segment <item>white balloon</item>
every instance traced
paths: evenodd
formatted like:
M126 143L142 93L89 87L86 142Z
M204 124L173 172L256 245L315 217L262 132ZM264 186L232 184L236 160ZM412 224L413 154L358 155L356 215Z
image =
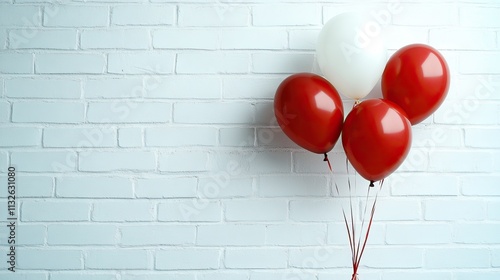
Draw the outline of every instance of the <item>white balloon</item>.
M369 94L380 78L386 65L387 57L387 52L382 39L382 28L379 23L366 14L350 13L344 13L336 16L328 21L324 26L319 35L318 43L316 52L319 66L323 74L334 86L340 93L348 97L358 100Z

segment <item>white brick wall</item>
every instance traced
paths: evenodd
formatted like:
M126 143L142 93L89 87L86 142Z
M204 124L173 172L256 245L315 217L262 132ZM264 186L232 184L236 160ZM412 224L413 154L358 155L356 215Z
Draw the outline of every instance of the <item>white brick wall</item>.
M289 73L317 71L314 53L318 34L324 22L343 11L365 10L376 16L386 16L385 37L390 54L408 43L428 43L443 52L452 73L449 97L433 117L414 127L413 148L404 165L386 181L379 203L368 247L359 272L362 280L428 279L433 280L498 280L500 265L500 2L496 0L468 1L390 1L209 0L140 0L44 1L0 0L0 182L0 220L6 221L6 170L13 165L18 171L17 273L8 272L5 253L8 228L0 224L0 279L17 280L251 280L290 279L321 280L350 278L350 254L340 209L349 199L333 197L336 183L346 196L345 156L339 144L329 155L336 173L332 177L321 157L304 151L291 142L277 127L271 104L277 86ZM363 211L364 179L349 176L356 187L354 209Z

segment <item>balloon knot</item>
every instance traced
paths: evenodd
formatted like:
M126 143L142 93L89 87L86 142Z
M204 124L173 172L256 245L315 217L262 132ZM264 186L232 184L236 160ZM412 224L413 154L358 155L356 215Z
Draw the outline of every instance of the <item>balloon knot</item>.
M327 153L324 153L324 160L322 161L328 161L328 157Z
M370 183L369 187L370 185L370 187L374 187L374 181L371 180Z

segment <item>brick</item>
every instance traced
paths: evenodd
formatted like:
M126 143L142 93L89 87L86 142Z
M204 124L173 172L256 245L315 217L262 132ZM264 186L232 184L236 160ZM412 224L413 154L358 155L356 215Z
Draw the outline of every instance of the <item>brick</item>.
M466 248L434 248L426 250L424 260L425 264L425 268L432 269L445 269L458 268L462 269L467 268L486 268L490 267L490 253L488 249Z
M197 246L261 246L265 244L265 239L266 237L264 225L253 225L231 224L225 224L221 225L199 225L198 228L196 242Z
M496 124L496 119L491 117L499 110L495 104L481 103L476 100L450 100L450 103L444 102L441 109L434 114L434 119L435 123L444 124L468 124L491 125Z
M436 172L464 172L468 173L473 172L487 172L493 170L492 163L492 157L491 153L487 152L477 151L435 151L430 154L430 160L429 169L430 169ZM458 156L461 160L457 160Z
M367 267L374 268L418 268L422 267L422 258L424 250L419 248L395 247L386 247L382 248L369 248L369 250L366 250L363 256L363 262Z
M449 94L446 98L459 100L463 103L467 102L467 105L471 96L477 101L482 100L487 100L491 99L498 100L500 97L500 95L495 94L495 90L500 89L500 77L491 75L478 76L472 75L473 76L466 75L468 76L460 76L454 79L456 81L450 84ZM474 102L470 103L474 105Z
M77 49L77 30L65 30L63 29L57 30L31 29L29 30L12 30L9 34L9 48L14 49L45 49L68 50L73 50Z
M249 68L249 56L243 53L221 52L209 52L204 53L200 52L195 52L191 53L181 53L177 55L176 73L185 74L226 74L231 73L238 74L247 73Z
M169 147L184 146L182 147L191 146L216 146L216 137L217 131L215 128L202 126L192 127L172 127L161 127L145 128L145 140L146 146L153 147Z
M87 99L90 98L135 98L143 96L143 84L142 79L138 78L128 78L119 78L97 79L89 79L85 81L83 87L84 95Z
M45 243L46 229L45 225L33 225L27 224L21 225L17 224L16 227L16 234L15 239L16 245L44 245ZM10 228L6 226L0 227L0 234L5 237L10 236ZM5 238L5 244L7 244L7 238Z
M0 54L0 74L28 74L33 73L33 54L17 53L12 53L4 52Z
M197 197L197 181L195 177L180 177L178 178L146 178L138 179L135 191L136 196L142 198L180 198Z
M92 250L87 252L85 263L85 267L89 269L117 269L121 270L148 269L151 267L152 260L152 256L147 250L137 249L126 249L120 248L118 249Z
M257 5L253 7L253 24L257 26L294 26L317 25L321 24L321 8L319 5L309 4L291 4L279 5ZM276 16L278 14L281 16Z
M382 277L383 280L396 280L404 278L408 280L418 280L422 279L433 280L452 280L452 273L450 272L423 271L409 271L405 270L400 272L385 272Z
M115 237L117 233L117 229L115 226L102 224L94 225L88 224L72 225L56 224L54 225L49 225L47 231L47 243L50 245L112 245L116 244Z
M237 29L231 29L225 30L220 33L220 45L221 49L266 50L280 50L285 49L288 45L288 35L285 29L245 29L239 28Z
M167 29L165 30L161 30L153 31L152 35L153 41L153 47L156 49L189 49L212 50L218 49L219 43L219 32L209 29Z
M257 53L252 55L252 72L262 74L290 74L300 72L311 72L314 66L314 54L296 53L265 53Z
M99 151L89 152L84 156L79 156L79 171L92 171L96 172L111 171L151 171L156 169L156 160L153 152L131 151L117 151L115 152Z
M465 131L465 144L467 147L478 148L500 148L500 133L497 129L493 129L487 128L489 129L477 128L467 128Z
M11 26L28 27L41 26L41 20L40 7L36 6L22 5L0 5L0 26Z
M85 272L79 271L81 272L52 272L50 275L50 279L53 280L64 280L68 279L85 280L116 280L116 276L115 273L96 273L92 272L92 273Z
M144 272L136 272L132 273L132 272L128 273L126 272L122 274L122 280L141 280L145 279L150 280L161 280L166 278L164 277L168 277L177 280L195 280L196 274L194 273L188 273L190 274L183 273L163 271L162 271L158 273Z
M33 197L51 197L53 194L53 178L46 176L20 176L15 179L22 188L17 188L16 191L17 195L22 198Z
M496 250L492 252L492 266L495 267L500 267L500 252L497 250Z
M287 250L280 248L247 248L243 249L226 249L225 256L225 268L231 268L260 269L271 269L286 268L288 260Z
M220 99L221 95L221 82L219 77L198 75L196 77L196 83L193 83L193 76L189 75L174 75L176 76L158 77L160 76L152 77L145 77L145 97L148 98L182 99Z
M145 246L149 245L153 246L168 245L181 245L194 244L196 231L196 226L162 226L152 225L146 226L125 226L121 227L121 239L120 244L124 246Z
M106 6L90 6L56 5L53 7L44 9L44 20L43 25L49 27L75 27L79 28L86 27L103 27L108 25L108 20L109 8Z
M10 108L11 106L9 102L5 101L0 101L0 123L4 122L8 122L10 119L11 110Z
M337 268L344 267L346 268L352 266L352 261L349 265L349 258L350 254L347 250L323 246L321 247L310 247L302 249L296 248L290 249L289 266L295 268L305 268L309 269L322 268Z
M197 171L200 172L204 171L208 171L208 159L209 153L204 151L177 151L173 153L161 153L159 156L159 170L169 172L193 172Z
M16 102L13 104L12 121L15 122L48 123L79 123L84 121L84 104L77 102L54 102L28 101L24 102Z
M235 127L237 128L223 128L219 129L219 141L222 146L228 147L253 147L255 140L255 130L252 128L241 128Z
M41 130L37 128L33 127L2 127L0 130L0 147L18 147L39 146L41 143Z
M294 246L315 245L326 244L327 228L325 225L318 224L298 225L290 224L285 225L270 225L266 226L266 244L273 246L275 245L282 246Z
M218 124L245 124L254 121L254 109L252 105L253 104L240 102L241 103L213 103L176 103L174 106L174 123L187 123ZM193 114L192 112L197 112L197 114Z
M219 265L220 253L218 249L183 248L174 248L172 249L165 249L156 252L156 259L155 268L158 270L183 270L190 269L188 270L197 269L218 269Z
M327 163L323 161L324 156L307 152L298 152L293 154L294 167L294 171L300 173L325 173L330 172ZM329 152L329 158L333 170L338 170L342 172L347 168L345 164L346 160L344 152Z
M173 5L127 5L125 6L116 6L112 8L111 23L113 25L173 25L175 18L176 7Z
M342 222L338 222L329 224L328 229L327 244L338 245L344 246L349 243L349 241L344 220L342 218ZM373 223L371 228L370 233L367 244L382 245L386 245L386 228L384 224L378 223ZM359 238L361 231L360 227L356 227L356 236ZM367 220L365 220L365 224L363 230L366 233ZM346 215L349 211L346 206ZM367 213L365 217L367 219L369 218ZM357 218L360 214L355 214ZM318 242L316 245L320 244Z
M8 37L7 30L3 29L0 29L0 49L6 49L7 45L7 39Z
M454 225L454 232L455 230L454 238L454 242L464 244L498 244L500 239L498 232L500 231L500 224L471 223L463 223Z
M221 271L217 271L215 272L211 272L197 275L197 280L217 280L222 279L241 280L248 280L248 273L243 271L241 272L231 272Z
M495 32L487 30L483 30L460 28L442 28L440 29L431 29L429 35L429 42L433 47L438 49L469 50L480 50L495 49L496 43L496 36Z
M74 270L83 269L82 252L77 250L59 249L53 249L17 248L17 258L18 264L16 268L27 270Z
M135 128L123 128L119 129L118 139L118 143L120 147L143 147L144 145L144 139L143 141L144 136L143 129L141 128L137 128L133 127Z
M481 272L476 271L472 272L468 271L458 271L454 273L455 277L456 280L463 280L470 279L476 277L478 277L475 279L494 280L498 277L498 276L497 272L485 272L479 271Z
M42 221L46 222L77 221L89 221L90 203L77 201L65 201L61 202L49 201L27 201L22 203L21 220L24 221L40 222Z
M269 176L259 178L258 189L259 196L268 197L277 197L318 196L326 196L328 192L328 184L326 178L321 176L301 176L279 175Z
M106 65L106 61L104 55L100 54L78 53L52 53L48 54L35 54L35 72L41 74L64 74L68 73L77 74L101 74L104 72Z
M422 213L420 202L414 199L406 200L402 199L394 200L378 199L376 206L375 221L406 221L421 220L421 211ZM397 209L397 211L394 210Z
M424 202L425 216L425 220L444 221L449 221L464 220L469 221L484 220L486 213L486 205L482 201L478 200L429 200Z
M43 143L44 147L74 147L78 148L87 147L116 147L116 132L114 129L94 127L92 128L45 128L43 135Z
M81 49L128 49L135 50L148 49L150 44L149 34L147 30L133 29L120 29L116 30L84 30L81 34Z
M410 245L419 244L444 244L451 243L452 239L452 229L450 225L442 224L431 224L427 225L421 224L387 224L386 239L388 244L412 244Z
M455 176L447 175L431 176L424 174L395 174L387 182L390 186L392 195L395 196L455 196L459 194L459 189L458 178Z
M271 78L263 77L265 78L247 77L228 77L223 80L223 97L226 99L270 99L274 98L275 92L282 80L281 78Z
M36 79L16 78L14 79L6 80L5 85L5 95L14 98L43 98L72 99L79 99L81 95L80 83L78 80L60 79Z
M290 49L299 50L307 50L311 51L316 50L318 38L320 31L319 27L315 29L291 30L289 32L289 45Z
M498 21L498 15L500 12L500 8L496 7L466 6L468 7L460 7L459 13L460 23L461 26L476 27L483 27L481 28L490 27L500 27L500 23Z
M224 173L220 178L217 174L213 175L209 178L199 178L199 193L207 197L211 197L212 194L214 198L223 198L246 197L251 196L253 191L253 178L242 178L226 177L229 175ZM214 184L216 188L216 191L214 191ZM230 178L226 180L223 178Z
M419 27L407 26L387 25L383 27L384 42L385 46L389 49L393 49L397 50L407 45L419 43L422 44L429 44L429 33L428 26L421 26Z
M463 134L462 129L458 128L449 128L437 127L433 128L419 127L415 127L415 129L412 128L412 147L423 148L429 151L433 151L438 147L453 147L458 148L463 146Z
M286 201L280 200L234 200L225 202L225 218L229 221L282 221L287 219L287 205Z
M5 270L7 272L0 272L0 278L4 279L15 280L27 280L25 279L34 280L47 280L48 275L44 272L36 272L22 271L16 270L16 274L9 271L7 271L7 267L6 265Z
M425 4L427 5L411 4L405 3L405 5L401 5L401 12L393 15L392 23L395 25L426 26L433 26L454 25L458 23L458 17L457 6L449 3L441 4Z
M341 205L339 201L327 200L321 200L313 199L309 200L303 199L305 200L294 200L290 201L290 206L289 215L291 220L296 221L309 222L332 221L340 221L341 217Z
M92 214L92 221L121 222L130 222L149 221L153 221L155 216L154 211L154 206L151 202L147 201L138 200L132 201L115 201L108 200L104 201L99 201L94 203Z
M477 196L496 196L500 195L500 189L498 186L498 182L500 179L500 177L496 176L484 176L478 175L480 176L468 176L462 178L462 192L464 195Z
M493 62L499 60L500 56L500 52L488 52L472 51L470 52L461 52L459 55L459 72L462 74L500 74L500 66L496 63Z
M292 279L292 277L296 277L297 279L306 280L317 280L316 275L314 272L310 271L305 271L293 270L288 272L266 271L261 271L255 270L257 271L251 271L250 278L250 280L262 280L285 279ZM329 278L332 279L334 278Z
M94 123L153 123L160 122L162 123L169 122L171 118L171 104L167 103L151 102L116 101L114 102L108 102L90 103L88 106L87 118L89 122Z
M72 171L76 170L76 163L77 157L74 152L39 151L34 151L32 152L12 152L11 158L11 162L13 166L15 166L18 171L35 172L51 172Z
M0 152L0 166L1 170L7 170L8 166L9 166L8 161L9 163L9 158L7 152L2 152L4 151ZM12 161L11 167L12 166L13 166L17 168L15 161Z
M257 146L262 147L267 147L284 148L297 150L302 148L292 141L287 135L282 132L280 128L257 128Z
M500 202L497 202L493 201L487 203L487 216L489 220L500 220Z
M132 183L129 178L109 177L89 177L62 177L56 179L56 193L57 197L89 198L133 198L133 192Z
M160 203L158 207L158 221L181 222L217 222L221 221L222 209L220 202L203 199L196 200L195 199L188 200L170 201L164 203Z
M182 27L214 27L237 26L247 26L250 21L250 10L248 7L226 4L216 6L180 5L178 13L178 25Z
M175 56L173 53L148 53L137 52L133 53L110 53L108 56L108 73L117 74L170 74L174 72Z

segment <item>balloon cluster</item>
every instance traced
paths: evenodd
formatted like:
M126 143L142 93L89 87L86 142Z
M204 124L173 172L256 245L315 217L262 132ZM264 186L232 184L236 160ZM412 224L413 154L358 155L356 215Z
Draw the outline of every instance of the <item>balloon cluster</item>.
M407 156L411 145L411 127L427 118L440 106L447 94L450 79L448 67L442 55L432 47L421 44L409 45L400 49L386 62L386 50L381 39L370 35L367 16L345 12L327 22L320 33L316 53L319 66L325 78L311 73L302 73L293 75L284 80L276 91L274 107L278 123L286 135L300 146L312 152L326 155L335 145L341 134L343 147L350 162L360 175L371 182L382 180L397 169ZM344 108L338 92L355 100L355 105L344 121ZM381 78L383 99L360 100L367 96Z

